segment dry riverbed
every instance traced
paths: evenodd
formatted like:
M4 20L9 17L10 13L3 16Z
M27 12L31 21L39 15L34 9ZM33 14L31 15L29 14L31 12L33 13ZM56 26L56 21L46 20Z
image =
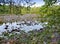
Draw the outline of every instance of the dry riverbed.
M29 21L33 21L38 20L37 17L39 17L35 14L27 14L25 15L0 15L0 24L4 22L9 22L20 21L25 20Z

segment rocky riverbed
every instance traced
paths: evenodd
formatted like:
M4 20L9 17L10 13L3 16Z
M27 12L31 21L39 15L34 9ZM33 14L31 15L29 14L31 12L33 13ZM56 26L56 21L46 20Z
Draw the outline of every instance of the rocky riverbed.
M28 14L24 15L0 15L0 23L7 22L12 22L25 20L32 21L38 20L37 19L38 16L35 14Z

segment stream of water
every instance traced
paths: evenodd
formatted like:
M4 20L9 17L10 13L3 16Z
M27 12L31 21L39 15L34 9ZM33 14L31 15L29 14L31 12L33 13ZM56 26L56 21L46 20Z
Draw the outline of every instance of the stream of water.
M0 26L0 34L2 34L2 33L7 31L7 29L10 33L13 29L16 30L14 29L20 30L24 30L26 32L37 29L38 30L42 28L43 28L42 23L34 22L27 21L27 22L26 24L23 20L22 22L13 22L11 23L7 22L9 23L4 23L1 25Z

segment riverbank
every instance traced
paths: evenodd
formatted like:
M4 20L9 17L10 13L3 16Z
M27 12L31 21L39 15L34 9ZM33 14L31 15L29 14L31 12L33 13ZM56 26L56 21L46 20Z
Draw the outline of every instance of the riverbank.
M0 24L6 22L10 22L21 21L25 20L29 21L33 21L37 20L37 17L39 17L35 14L27 14L25 15L0 15Z

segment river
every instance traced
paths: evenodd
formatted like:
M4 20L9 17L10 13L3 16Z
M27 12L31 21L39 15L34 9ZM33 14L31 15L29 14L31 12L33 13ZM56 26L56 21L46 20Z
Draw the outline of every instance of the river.
M36 21L34 22L28 21L26 22L22 21L20 22L13 22L11 23L7 22L9 23L4 23L1 25L0 26L0 34L4 33L2 32L7 32L7 29L10 33L12 30L24 30L26 32L37 29L38 30L44 27L43 26L42 24L44 23L40 23Z

